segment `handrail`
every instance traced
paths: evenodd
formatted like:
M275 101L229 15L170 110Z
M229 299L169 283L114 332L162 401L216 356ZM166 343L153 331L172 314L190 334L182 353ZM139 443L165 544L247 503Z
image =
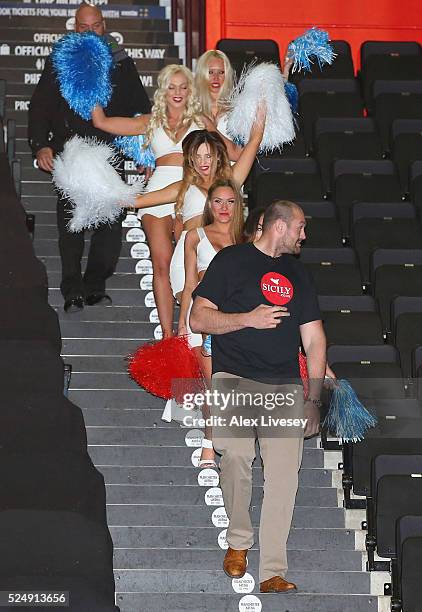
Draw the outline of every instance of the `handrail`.
M0 116L0 154L5 152L5 129L4 127L2 118Z
M4 128L5 124L6 100L6 82L4 79L0 79L0 153L5 152L5 148L6 144L5 139L5 132Z
M171 28L173 32L177 31L179 18L183 20L184 24L186 47L186 65L192 69L193 60L198 58L205 50L205 30L206 26L205 13L205 0L171 0Z
M178 0L171 0L171 29L173 32L177 31L178 13Z
M11 164L11 169L16 193L19 200L21 199L22 192L21 175L22 174L21 169L21 160L14 159Z
M4 121L6 109L6 80L2 79L0 79L0 119Z
M6 150L8 157L10 165L15 158L16 142L16 121L13 119L8 119L6 126L7 135L6 146Z

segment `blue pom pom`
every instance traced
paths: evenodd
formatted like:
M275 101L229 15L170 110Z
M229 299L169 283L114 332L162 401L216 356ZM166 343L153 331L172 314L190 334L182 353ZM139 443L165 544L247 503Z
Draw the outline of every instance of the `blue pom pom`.
M144 145L144 135L139 135L137 136L120 136L114 139L113 144L120 149L124 155L134 160L137 166L141 166L155 168L155 158L150 146L146 147Z
M313 61L311 58L316 58L320 69L326 64L331 64L335 58L335 54L332 47L329 43L329 36L326 31L313 27L289 44L287 55L292 58L294 58L294 62L292 72L303 70L310 72Z
M244 139L237 135L235 136L234 136L232 140L233 140L234 144L238 145L236 146L244 147L246 143L245 143Z
M101 37L92 32L85 33L71 33L61 38L54 46L52 53L52 62L57 75L61 94L72 110L86 120L90 120L92 110L97 104L103 107L108 106L112 93L112 88L110 75L113 64L113 58L111 49L107 42Z
M292 83L285 81L285 92L293 114L298 114L298 99L299 101L298 91L297 87Z
M341 379L333 382L333 391L330 403L330 407L323 424L330 431L345 442L357 442L363 439L365 434L368 429L377 425L377 419L362 405L355 392L347 380Z
M211 335L207 335L204 340L202 345L204 352L210 355L212 354L211 341Z

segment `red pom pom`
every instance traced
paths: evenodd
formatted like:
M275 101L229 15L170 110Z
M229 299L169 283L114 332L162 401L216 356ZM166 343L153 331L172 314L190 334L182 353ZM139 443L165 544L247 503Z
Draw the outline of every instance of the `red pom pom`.
M131 377L141 386L154 395L167 399L174 399L181 403L184 393L194 393L203 391L205 387L203 377L194 351L190 348L186 336L175 336L144 345L137 350L135 354L130 356L128 370Z
M307 360L305 355L299 349L298 359L299 357L299 364L300 374L302 381L304 389L304 397L307 398L309 391L309 381L308 383L309 378L307 366Z

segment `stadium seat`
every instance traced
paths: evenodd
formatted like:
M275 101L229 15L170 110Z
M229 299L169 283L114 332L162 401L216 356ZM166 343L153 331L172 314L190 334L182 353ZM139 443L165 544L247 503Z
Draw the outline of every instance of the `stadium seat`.
M409 249L405 250L395 249L377 249L372 253L371 276L371 281L373 289L373 295L378 299L381 317L385 331L391 331L390 310L392 299L397 296L422 297L422 250L415 250Z
M422 474L422 455L412 450L415 446L415 440L421 442L422 430L422 419L410 419L408 423L406 419L400 419L395 422L398 437L400 430L412 426L414 433L411 438L403 438L409 442L409 447L404 454L393 453L373 455L371 463L371 477L367 503L367 527L366 546L368 554L368 562L367 569L371 571L376 568L374 556L375 549L380 557L396 558L395 535L395 524L397 519L407 514L415 514L421 510L422 496L422 479L414 476Z
M416 161L410 164L409 174L410 190L410 195L411 199L419 213L419 216L422 220L422 161Z
M318 295L345 295L349 296L362 294L362 286L360 274L356 261L356 257L354 251L348 248L337 248L333 249L315 248L303 248L301 254L300 259L304 263L311 273L314 279Z
M419 360L418 367L416 371L416 378L414 382L415 382L416 388L416 395L419 401L422 401L422 373L421 356L421 352L420 347L417 347L417 349L415 349L415 353L414 360L418 359Z
M46 302L48 297L48 280L46 270L44 264L34 256L32 244L28 236L25 240L8 242L4 237L2 229L2 237L0 249L0 293L7 293L11 291L27 289L31 291L33 296L38 296ZM6 255L13 251L19 253L19 257L12 258Z
M34 452L23 449L22 452L0 450L0 476L2 484L0 491L0 511L15 509L28 510L55 510L77 512L91 520L106 525L106 505L104 477L94 466L88 454L58 450L54 452Z
M395 610L400 606L402 612L417 612L422 600L422 583L420 579L420 568L422 560L422 516L418 515L407 515L399 518L396 522L396 559L393 563L393 582L392 605L392 609Z
M384 340L381 322L374 299L370 296L320 296L319 301L328 345L366 345L384 344Z
M270 170L265 173L260 174L252 186L251 199L252 207L259 206L265 206L276 200L280 199L298 201L315 201L323 199L320 176L316 162L312 159L275 159L271 161ZM277 166L277 171L272 169Z
M420 400L422 397L422 345L416 347L412 352L412 370L413 382L416 386L416 395Z
M330 43L336 56L331 65L324 65L322 69L316 63L310 72L298 72L290 73L289 80L297 85L301 82L306 80L333 79L354 79L354 68L350 44L346 41L342 40L331 40Z
M421 55L422 54L422 50L419 43L415 41L383 41L379 40L373 41L369 40L362 43L360 50L360 55L361 67L365 68L368 59L373 56L385 56L389 57Z
M72 604L71 610L100 611L114 610L114 578L112 568L112 559L113 547L110 535L106 526L90 520L76 512L25 510L9 510L0 512L0 535L3 553L0 562L0 581L3 589L16 590L25 585L25 590L33 588L37 590L48 584L57 589L61 583L61 590L69 591ZM79 600L85 607L74 607L74 602ZM99 607L99 601L105 607Z
M421 346L417 346L412 352L412 376L422 378L422 344Z
M422 412L420 404L404 399L396 402L396 413L386 414L380 409L376 413L378 423L376 427L368 430L363 440L356 443L347 443L343 445L343 488L347 507L365 508L366 504L365 500L358 500L354 503L350 496L352 490L356 496L366 497L371 495L371 470L373 457L383 454L399 455L404 454L421 454L421 444L420 431L422 427ZM372 409L382 407L383 403L388 402L391 408L391 400L378 400L378 404L370 400L364 400L365 407Z
M333 202L325 200L317 202L298 202L304 212L306 220L306 239L302 246L306 248L308 247L315 248L337 248L342 246L341 228L336 217L336 213Z
M395 557L396 553L395 548L395 522L402 516L409 514L414 514L421 512L422 496L422 480L421 473L416 474L398 475L384 475L379 481L377 487L377 502L376 525L377 538L376 551L379 556L389 558ZM370 563L368 551L368 563ZM419 437L419 443L422 441Z
M422 345L422 297L410 297L398 296L392 300L391 309L391 316L393 332L393 342L399 351L402 368L405 376L411 377L412 373L412 354L418 346Z
M47 340L10 340L0 339L0 361L2 365L0 369L0 389L4 392L9 393L15 391L18 396L18 392L29 392L40 393L44 391L51 394L63 392L64 374L64 366L63 361L56 349Z
M45 299L33 294L31 288L18 290L0 291L0 341L8 339L24 340L48 340L55 349L60 353L62 346L60 327L56 311L47 303Z
M400 365L399 354L396 348L390 345L346 345L330 345L327 350L327 361L336 374L337 378L344 378L350 381L360 397L366 400L404 399L406 395L405 384L402 371Z
M327 200L314 201L303 201L297 200L297 202L302 208L307 219L315 218L332 219L336 217L336 211L334 205L331 201Z
M377 80L422 79L422 57L421 48L418 42L386 41L367 41L361 45L361 64L360 77L362 82L365 104L370 114L373 109L373 83Z
M248 206L249 210L255 207L256 191L256 183L258 178L263 174L283 171L285 158L300 161L306 157L305 143L301 135L297 134L296 138L292 144L284 145L283 150L276 150L272 153L264 155L258 155L247 178L243 189L248 192Z
M315 120L321 117L354 117L358 118L363 116L363 104L357 84L354 79L313 79L309 80L305 79L300 82L299 87L299 117L307 148L308 154L312 154L313 148L313 132Z
M17 394L15 390L8 393L2 392L0 402L2 408L0 412L0 448L13 452L54 452L58 450L78 452L86 452L87 448L86 431L81 409L64 397L62 392L55 394L28 392L21 392Z
M342 234L340 225L337 219L333 218L329 218L307 217L307 224L305 229L306 233L306 241L301 245L305 248L336 248L342 246Z
M364 285L368 286L370 279L370 258L373 251L379 248L408 249L422 249L422 227L415 219L415 210L412 204L408 202L398 203L359 203L353 205L353 225L351 235L351 243L358 255Z
M373 88L374 92L374 114L382 144L383 152L387 155L390 151L390 143L391 129L393 121L397 119L422 119L422 80L418 81L375 81Z
M273 160L289 158L300 159L307 156L307 152L303 135L298 129L295 138L291 143L285 143L280 149L276 149L271 153L267 153L264 155L258 155L253 167L252 172L253 176L257 176L261 173L264 172L267 167L271 166Z
M223 52L228 56L233 67L238 77L239 77L243 69L252 62L268 62L280 65L280 57L279 48L277 42L273 40L264 39L260 40L234 39L220 39L217 44L217 49Z
M391 131L391 156L397 167L401 186L403 194L408 195L410 190L409 185L410 166L413 161L422 161L422 120L412 119L397 119L392 122Z
M382 149L380 140L376 130L375 124L372 119L354 118L320 118L315 121L315 154L319 163L324 194L328 196L332 190L333 171L332 164L337 160L376 160L382 158Z
M393 420L399 418L422 418L422 404L418 399L405 397L407 398L391 399L386 398L380 399L365 399L365 405L373 414L382 419Z
M350 236L350 217L353 204L359 202L399 202L402 196L400 186L394 165L390 160L349 160L345 159L334 162L333 167L333 198L336 204L344 238Z

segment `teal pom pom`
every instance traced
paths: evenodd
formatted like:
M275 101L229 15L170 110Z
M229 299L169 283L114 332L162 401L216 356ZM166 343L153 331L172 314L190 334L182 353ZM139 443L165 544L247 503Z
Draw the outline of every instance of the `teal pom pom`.
M202 346L204 353L208 354L206 355L210 355L212 354L211 341L211 335L207 335L204 340Z
M293 114L298 114L298 101L299 99L297 87L292 83L285 81L285 92Z
M313 27L289 44L287 54L289 58L294 58L294 62L292 72L298 71L311 72L312 58L316 59L321 70L325 64L331 64L335 58L335 54L332 47L329 43L329 36L326 31Z
M155 158L150 146L144 147L144 135L139 135L137 136L120 136L114 139L113 143L125 156L134 160L137 166L141 166L155 168Z
M330 403L330 407L323 424L327 429L345 442L357 442L362 440L367 430L377 425L377 419L362 405L355 392L347 380L342 379L333 381L333 391Z
M61 94L72 110L86 120L90 120L92 111L95 106L99 105L105 108L109 103L112 93L112 88L110 75L113 64L112 52L109 45L103 38L92 32L85 33L71 33L61 38L54 46L52 53L52 62L57 75Z

